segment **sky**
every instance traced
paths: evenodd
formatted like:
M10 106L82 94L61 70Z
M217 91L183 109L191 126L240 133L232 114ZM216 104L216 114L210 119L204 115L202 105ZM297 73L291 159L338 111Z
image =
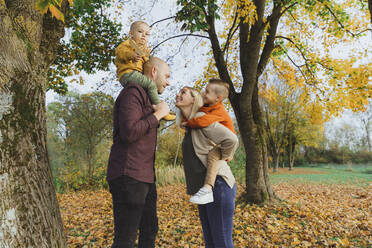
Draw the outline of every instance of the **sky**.
M171 69L171 86L166 88L166 90L161 97L169 103L172 110L175 110L174 104L175 96L179 89L187 85L191 87L201 74L207 64L207 56L209 40L195 37L190 37L186 38L176 38L166 42L154 50L154 55L167 61ZM130 1L116 0L111 9L104 11L113 18L116 16L117 20L123 24L122 35L128 34L130 23L136 20L143 20L150 24L168 17L174 16L178 9L176 0L136 1ZM116 79L115 73L116 67L111 64L109 72L99 72L93 75L89 75L83 72L76 77L82 76L84 80L84 85L80 85L76 83L68 83L68 90L82 93L86 93L99 90L109 94L116 98L122 87ZM175 23L173 19L154 24L152 28L149 40L149 46L154 47L167 38L180 34L180 25ZM333 131L343 123L354 123L353 126L358 130L358 121L349 111L337 118L335 118L326 125L326 132L330 135L337 135ZM361 63L372 60L372 31L362 39L357 41L355 46L362 49L369 49L370 53ZM339 46L332 48L332 53L334 57L341 58L347 58L350 54L348 47ZM52 91L48 91L46 95L46 100L47 104L58 99L58 95ZM121 1L125 3L122 9L117 8ZM68 39L71 33L67 31L64 39ZM108 83L103 83L103 79L107 79ZM115 10L119 10L119 13L115 13ZM73 77L66 79L70 81Z
M153 51L153 55L163 59L170 65L171 72L170 85L160 97L164 99L174 107L174 100L176 92L185 85L192 86L202 72L207 63L207 58L206 53L209 51L207 46L201 46L203 38L189 37L186 39L183 37L173 39L161 45ZM125 9L135 10L133 11L123 11L118 20L123 24L123 35L128 33L130 24L136 20L144 20L150 25L155 22L174 15L177 11L177 6L176 1L170 0L158 0L153 6L151 1L128 1L125 5ZM116 79L115 73L116 67L112 65L109 72L100 72L93 75L89 75L83 72L76 77L82 76L84 80L84 86L77 83L72 83L68 84L69 91L76 91L82 93L87 93L98 89L113 96L115 99L122 87ZM173 19L153 25L148 43L150 47L154 47L165 39L182 33L179 24L175 24ZM47 104L56 100L57 94L51 91L47 91ZM102 84L103 78L107 78L110 83ZM65 40L71 35L66 31ZM70 80L75 77L69 77L66 81Z

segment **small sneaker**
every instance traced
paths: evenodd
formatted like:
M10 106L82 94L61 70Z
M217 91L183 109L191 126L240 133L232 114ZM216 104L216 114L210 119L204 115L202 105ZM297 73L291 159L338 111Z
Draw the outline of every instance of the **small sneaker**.
M213 196L213 191L207 189L203 187L201 189L190 198L190 202L201 205L204 204L206 204L214 201Z
M172 121L176 119L176 115L171 113L168 114L162 118L166 121Z

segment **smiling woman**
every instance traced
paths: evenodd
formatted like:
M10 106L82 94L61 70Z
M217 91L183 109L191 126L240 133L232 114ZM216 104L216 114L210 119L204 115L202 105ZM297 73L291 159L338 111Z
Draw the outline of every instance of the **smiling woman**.
M214 201L207 204L198 205L199 212L199 216L202 226L205 244L206 247L212 247L233 248L232 237L233 219L235 203L236 189L235 178L225 160L219 160L219 171L216 178L213 190L213 197ZM196 193L204 184L204 180L206 176L206 171L208 153L214 148L215 144L236 144L237 140L236 136L227 128L218 122L214 122L208 127L197 129L193 129L187 128L182 145L183 159L183 164L186 182L187 194L192 195ZM202 95L196 90L189 87L184 87L176 96L176 107L180 110L181 114L180 118L189 120L194 117L202 116L205 114L197 111L203 104Z

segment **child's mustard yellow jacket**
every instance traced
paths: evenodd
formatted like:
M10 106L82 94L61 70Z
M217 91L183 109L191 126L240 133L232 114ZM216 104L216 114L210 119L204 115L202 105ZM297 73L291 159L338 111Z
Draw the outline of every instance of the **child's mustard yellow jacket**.
M133 54L136 50L136 48L132 45L134 41L130 41L130 39L128 39L120 44L117 48L115 52L116 57L115 62L115 64L117 68L117 76L119 81L121 77L121 76L126 73L132 72L134 70L138 71L142 73L143 69L143 65L149 58L149 53L147 47L145 47L139 48L143 51L142 54L143 54L141 58L138 62L134 62L132 58Z

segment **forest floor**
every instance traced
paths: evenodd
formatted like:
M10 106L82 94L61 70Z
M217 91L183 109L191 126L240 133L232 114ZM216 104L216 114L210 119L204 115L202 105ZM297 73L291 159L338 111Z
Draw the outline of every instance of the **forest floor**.
M358 182L356 178L349 180L343 176L333 176L337 173L333 169L321 168L295 168L295 170L281 169L276 173L272 174L273 188L280 200L274 203L265 205L247 205L237 201L235 209L233 239L236 248L251 247L372 247L372 182L369 175ZM58 195L59 203L67 237L68 247L108 247L112 244L113 232L112 203L110 193L106 190L73 192ZM158 206L159 228L156 247L203 247L203 240L201 227L198 217L197 206L188 202L189 197L185 192L185 186L180 184L158 187ZM238 185L238 198L244 190L243 185Z

